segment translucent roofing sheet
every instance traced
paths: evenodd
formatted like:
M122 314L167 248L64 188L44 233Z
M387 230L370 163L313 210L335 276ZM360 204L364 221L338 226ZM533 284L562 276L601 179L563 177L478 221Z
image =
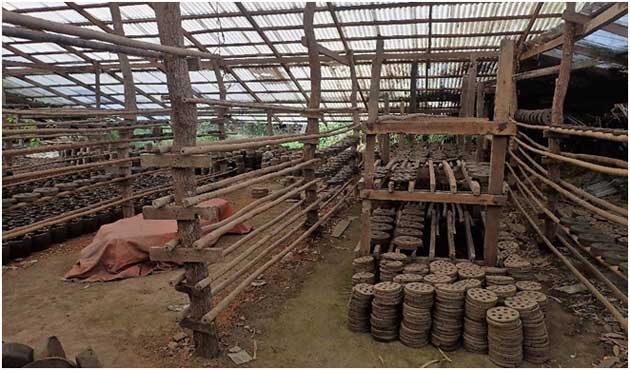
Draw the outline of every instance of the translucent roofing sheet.
M372 2L318 2L315 17L315 32L321 46L343 53L346 45L356 53L374 53L377 34L385 38L385 51L390 52L459 51L497 51L503 38L517 39L527 27L537 2L478 2L449 4ZM226 2L180 2L183 28L209 51L229 58L245 58L307 56L307 50L302 44L304 2L242 2L243 12L236 3ZM223 76L230 100L276 102L305 106L310 89L310 70L306 63L285 64L271 62L267 65L235 66ZM90 66L95 60L104 64L117 62L117 53L78 49L80 55L52 43L32 42L3 36L3 42L17 49L16 54L3 47L3 60L27 63L37 61L65 66ZM146 3L119 3L126 36L138 40L159 44L158 30L153 9ZM94 73L71 73L68 79L52 73L24 77L44 86L54 86L54 90L92 106L95 102L93 89ZM462 77L468 70L469 62L432 62L428 70L428 87L424 62L419 64L417 86L421 89L461 88ZM325 107L349 106L350 72L346 65L322 65L322 102ZM8 10L28 10L26 14L58 22L73 24L101 32L100 28L71 8L48 11L49 7L64 8L64 2L34 3L4 2L3 7ZM165 74L152 67L132 73L139 92L137 101L145 106L161 107L150 99L161 101L161 95L168 93ZM382 88L394 99L407 97L410 84L410 63L391 62L383 66ZM545 2L528 36L529 40L561 24L565 2ZM604 49L613 53L627 52L627 38L601 30L579 41L578 45ZM50 91L36 87L20 78L4 76L3 83L11 92L71 105L67 99L50 99ZM189 72L194 91L202 95L218 98L218 89L213 71ZM101 72L100 77L103 92L123 101L122 76L117 70L114 75ZM76 3L94 17L111 26L111 14L108 4L84 1ZM366 95L369 88L370 64L359 63L356 67L360 87ZM496 61L481 61L478 65L479 79L490 79L496 72ZM590 15L602 8L601 4L578 2L575 9ZM614 23L627 27L627 15ZM141 57L129 57L132 62L146 63ZM186 37L185 46L195 48L194 43ZM103 107L120 108L119 104L108 104ZM558 50L551 50L548 55L556 55ZM441 104L455 104L451 102L434 102Z

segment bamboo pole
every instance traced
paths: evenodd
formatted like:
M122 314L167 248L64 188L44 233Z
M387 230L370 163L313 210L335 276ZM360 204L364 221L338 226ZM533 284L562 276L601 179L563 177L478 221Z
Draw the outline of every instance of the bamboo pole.
M527 128L539 130L547 132L551 132L575 136L587 137L604 140L617 142L628 143L628 138L627 134L616 134L604 132L598 132L587 128L581 129L548 126L527 124L521 122L513 121L517 126Z
M220 238L220 237L239 224L250 219L259 214L269 209L278 205L287 199L299 193L316 184L321 179L315 179L289 192L270 202L252 210L239 217L233 219L224 225L203 236L193 243L193 247L197 249L209 248L215 244Z
M203 317L202 321L208 323L213 321L232 301L260 275L296 247L321 225L326 221L342 206L349 195L345 195L333 208L324 215L313 225L295 240L279 253L275 255L267 262L254 271L251 275L246 278L232 291L225 297L209 312Z
M72 173L80 172L91 169L109 166L117 164L132 162L135 158L123 158L121 159L117 159L100 162L94 162L81 165L69 166L58 168L36 171L19 174L11 176L7 176L3 178L3 186L7 186L20 180L30 179L37 180L43 176L52 175L66 175Z
M185 207L189 207L197 204L203 201L224 195L257 183L263 182L276 177L288 174L306 167L318 162L318 158L313 160L301 163L297 165L275 172L271 173L252 179L245 181L217 190L207 193L201 194L191 197L184 198L181 204Z
M562 162L573 164L577 166L591 170L616 176L628 176L628 170L626 169L615 168L603 166L580 160L567 157L547 151L537 149L525 143L521 140L517 138L513 139L520 145L532 152L558 160Z

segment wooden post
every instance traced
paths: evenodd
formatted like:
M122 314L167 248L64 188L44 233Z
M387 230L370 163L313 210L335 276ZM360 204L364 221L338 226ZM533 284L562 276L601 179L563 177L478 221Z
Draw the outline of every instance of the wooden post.
M514 41L505 39L501 41L501 48L498 63L498 67L495 100L495 108L494 121L498 124L504 123L508 121L510 112L510 105L512 100L514 57ZM505 158L508 141L508 137L504 136L493 136L492 143L490 165L490 172L488 192L495 195L500 195L503 191L503 185ZM501 207L497 206L487 206L484 239L484 261L487 266L495 266L497 255L497 238L498 236Z
M417 90L418 69L419 67L417 62L413 62L411 67L410 86L410 94L408 114L412 114L417 113L418 101L417 94ZM406 137L409 145L413 142L414 135L410 134L401 135L401 140ZM428 94L428 89L426 89L424 94Z
M475 117L487 117L485 110L485 91L484 93L485 85L482 81L477 85L476 98L476 108ZM477 161L481 162L484 160L486 148L486 141L484 135L478 135L477 138Z
M552 108L551 126L564 124L564 103L570 79L571 67L574 45L576 34L576 24L565 20L563 38L562 56L561 58L558 77L555 82L555 88L553 97ZM549 179L557 184L560 180L560 166L558 162L548 157L548 171ZM551 132L547 132L548 146L549 153L560 154L560 141L557 134ZM552 189L545 187L545 193L547 197L546 202L546 208L555 214L558 193ZM545 218L545 224L544 231L547 238L552 241L556 239L557 224L549 218ZM566 2L567 6L566 11L575 11L575 3Z
M471 117L475 116L475 99L477 90L476 86L477 68L477 61L473 58L470 62L470 66L467 75L463 77L460 101L460 117ZM458 136L458 143L464 144L464 151L467 151L470 140L470 136Z
M273 122L272 124L273 118L273 114L271 110L267 111L267 125L266 123L267 134L268 136L272 136L274 135L273 128Z
M390 136L387 132L387 134L379 134L377 139L379 144L380 157L382 161L382 165L386 165L390 160ZM389 97L386 93L384 96L384 114L386 115L390 114Z
M309 98L309 108L314 109L318 109L320 105L321 95L321 69L319 51L313 25L315 9L316 4L311 2L306 4L304 12L304 27L306 40L308 51L311 85L311 94ZM304 143L303 159L307 161L315 158L315 153L319 140L315 139ZM312 134L319 133L319 118L316 116L308 116L307 123L306 134ZM317 186L313 185L306 190L306 201L304 205L307 207L316 201L317 197ZM318 222L318 207L313 207L315 208L307 213L306 227L310 227ZM309 166L303 170L305 181L308 182L314 179L314 166Z
M376 47L376 56L372 63L370 88L368 104L368 119L366 123L367 128L372 128L378 117L378 103L380 92L380 86L381 70L384 57L384 40L378 35ZM376 144L376 134L366 134L365 139L366 143L363 154L364 162L364 189L369 190L373 189L374 185L374 164L375 160L374 155ZM363 231L359 251L359 255L367 255L370 253L371 233L370 221L371 211L371 201L365 198L362 202L362 208L361 219Z
M219 133L219 140L226 140L225 125L225 116L228 108L221 107L217 107L216 111L217 115L217 121ZM226 100L226 90L224 82L222 73L217 62L213 63L213 64L213 69L219 90L219 96L220 100Z
M95 75L95 101L96 109L101 109L101 92L100 77L101 71L100 62L96 61L95 63L94 61Z
M133 75L127 55L120 53L118 55L123 80L125 108L125 110L137 110L136 97L134 85ZM120 36L124 36L124 30L120 11L118 3L110 3L110 8L112 19L114 33ZM122 198L130 198L133 194L132 181L129 180L120 182L121 194ZM116 150L118 159L129 158L129 142L117 145ZM123 218L132 217L135 213L134 206L134 202L131 200L122 205ZM118 166L118 172L119 176L128 176L132 175L130 163L123 163ZM123 115L126 126L134 126L136 122L136 114ZM121 140L130 139L134 130L120 130L119 134Z
M196 104L184 102L184 98L193 96L186 59L170 54L164 54L164 65L172 110L171 115L171 121L174 138L173 148L178 149L184 146L191 146L196 144L197 113ZM202 329L200 319L212 309L210 287L200 291L195 291L192 287L200 281L208 277L208 265L204 262L188 262L184 264L186 287L191 287L187 292L190 300L190 308L185 319L198 324L197 328ZM161 45L184 47L180 10L178 3L154 3ZM181 205L184 198L196 194L196 180L193 168L172 168L175 201L176 205ZM203 357L216 357L219 352L219 345L216 335L214 323L204 326L202 330L193 330L193 341L195 348L195 353ZM184 221L178 219L178 237L180 241L180 248L192 248L193 243L201 236L201 228L198 219Z

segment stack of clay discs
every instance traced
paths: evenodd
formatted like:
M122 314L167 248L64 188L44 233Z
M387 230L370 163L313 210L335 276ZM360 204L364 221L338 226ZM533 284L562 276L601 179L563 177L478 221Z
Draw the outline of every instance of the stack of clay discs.
M407 221L400 221L397 223L397 227L402 228L419 230L422 234L424 227L424 226L422 222Z
M400 328L399 337L401 342L409 347L418 348L425 346L429 341L429 336L432 324L432 319L431 312L434 302L434 287L421 283L415 282L405 285L404 290L403 317Z
M486 319L488 327L488 349L490 360L497 365L503 367L517 367L522 363L523 357L523 331L521 319L518 311L508 307L501 306L491 308L487 310Z
M380 265L380 281L383 282L393 281L394 277L398 275L402 272L403 268L403 263L400 261L394 261L382 259Z
M383 245L389 240L390 236L388 232L371 229L370 232L370 238L373 245L379 245L377 244Z
M488 353L488 335L486 319L486 311L497 304L498 298L494 292L484 289L478 288L474 288L467 291L466 295L465 304L464 332L463 336L464 348L469 351L475 353Z
M516 286L518 291L542 291L542 285L539 283L535 281L531 281L525 280L527 281L519 281L515 283L515 287Z
M376 231L391 232L394 228L394 226L390 224L382 223L371 223L370 228L372 230Z
M373 209L372 215L377 216L384 216L393 217L396 215L396 211L394 209L378 208L374 210Z
M415 274L404 273L402 274L396 275L393 279L394 282L404 285L415 282L421 282L423 281L423 277L424 276Z
M252 198L256 198L256 199L265 197L265 196L269 195L269 190L268 188L258 187L253 187L250 192L252 197Z
M370 218L370 219L372 223L377 223L392 224L394 223L394 219L392 217L386 216L379 216L375 215Z
M399 261L403 263L406 263L408 259L408 256L402 253L392 252L386 252L388 253L383 253L380 257L382 262L383 260L392 261Z
M401 312L400 308L403 297L403 288L401 284L390 282L382 282L374 285L374 298L372 302L372 310L370 318L371 330L372 335L376 340L388 342L397 339Z
M351 331L360 332L370 332L370 316L374 292L373 285L362 283L353 287L352 293L349 305L348 322L348 327Z
M517 280L527 280L531 279L532 275L532 266L530 262L522 257L514 254L507 257L503 262L504 267L508 270L508 274L513 277Z
M455 265L458 270L462 269L471 268L481 268L480 266L473 263L469 261L463 261L455 264Z
M509 284L505 285L493 285L487 286L487 289L490 290L495 293L498 297L499 304L503 304L504 300L509 297L513 297L516 294L517 290L516 286L512 284Z
M353 269L353 273L364 272L370 272L374 273L376 269L374 257L370 256L363 256L354 259L352 263Z
M404 250L414 251L423 248L423 242L420 237L404 235L399 235L394 238L392 242L397 249ZM414 228L409 230L415 230ZM396 229L399 230L401 229Z
M507 274L507 270L506 268L498 267L493 267L487 266L489 267L483 267L486 276L506 276Z
M544 315L535 301L531 299L519 297L513 297L505 300L505 306L517 310L520 315L523 327L523 349L525 360L535 364L541 364L545 362L549 359L550 342L545 322Z
M486 285L490 286L493 285L507 285L514 284L514 278L510 276L494 275L487 275L487 273L486 272L485 281L486 281Z
M405 266L403 270L403 273L410 273L414 274L423 275L423 276L429 273L429 269L428 265L424 264L417 263L413 263Z
M473 279L478 280L483 283L485 279L485 272L482 268L478 266L473 266L475 267L468 267L458 268L458 277L460 280L469 279Z
M482 286L482 282L476 279L465 279L463 280L459 280L453 283L456 287L460 287L467 291L470 289L476 288L480 288Z
M456 266L450 262L442 260L432 261L429 265L429 269L431 274L438 274L447 275L451 277L456 281L458 274L458 270Z
M544 313L546 313L548 300L546 294L543 293L539 291L521 291L516 294L516 297L531 299L537 302L540 308L543 312Z
M394 230L394 235L395 237L400 236L410 236L421 240L423 236L423 231L419 229L409 228L404 228L399 226Z
M438 284L435 286L436 294L433 315L433 323L431 333L431 341L435 346L447 351L453 351L460 347L460 338L462 335L465 299L465 289L451 284Z
M373 272L358 272L352 276L352 285L355 286L362 283L371 284L377 283L376 282L376 278Z
M431 285L436 286L434 285L440 284L451 283L455 281L455 278L451 277L451 276L439 274L429 274L424 276L423 281L424 282Z

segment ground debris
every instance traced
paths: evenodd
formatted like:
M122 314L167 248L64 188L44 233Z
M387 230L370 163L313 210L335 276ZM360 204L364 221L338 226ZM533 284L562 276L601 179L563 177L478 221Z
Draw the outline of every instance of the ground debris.
M242 349L240 349L240 350L236 352L232 352L227 354L230 359L237 365L241 365L249 362L253 360L253 359L250 354L246 351ZM235 346L236 347L240 348L241 347Z
M566 285L559 287L554 287L553 289L570 295L574 294L588 291L588 289L581 283L577 283L575 284L570 285Z

